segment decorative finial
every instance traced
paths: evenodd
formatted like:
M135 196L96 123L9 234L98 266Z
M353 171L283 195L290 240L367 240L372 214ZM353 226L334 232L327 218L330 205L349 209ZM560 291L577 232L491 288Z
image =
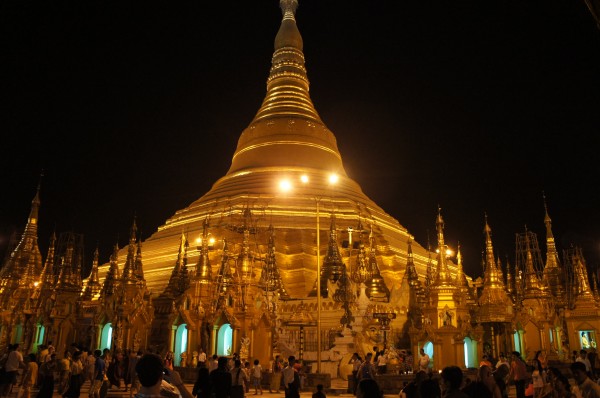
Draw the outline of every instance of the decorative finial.
M280 0L280 7L281 7L284 18L284 19L289 18L294 19L294 17L296 10L298 6L298 0Z

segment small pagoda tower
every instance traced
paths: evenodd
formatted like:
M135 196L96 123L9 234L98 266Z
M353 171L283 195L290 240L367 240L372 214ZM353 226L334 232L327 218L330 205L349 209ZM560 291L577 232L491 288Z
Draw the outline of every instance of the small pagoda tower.
M423 311L424 315L423 324L418 333L411 336L413 352L418 353L420 348L426 347L430 342L433 346L432 357L433 369L441 369L451 362L461 367L465 366L464 338L471 334L470 319L466 297L457 286L456 281L449 271L449 247L445 244L444 231L444 221L441 214L441 209L438 209L438 215L436 221L437 239L438 243L437 252L437 266L435 277L428 290L428 297Z
M556 314L552 295L548 287L540 277L543 266L536 234L526 229L525 233L517 235L517 259L519 268L524 274L519 282L520 290L516 307L515 328L518 334L515 338L515 349L524 355L538 351L551 352L551 346L550 337L554 328Z
M36 311L34 299L42 270L42 258L38 244L38 230L40 199L40 184L31 203L31 209L26 226L19 242L5 262L0 272L0 346L5 347L10 343L20 343L24 349L29 349L32 345L35 331Z
M566 335L567 333L570 350L575 350L597 348L597 344L600 331L600 312L590 285L586 263L581 248L575 247L566 251L563 257L566 267L570 269L573 275L571 296L571 303L565 312Z
M485 233L484 282L482 292L478 299L478 303L477 322L484 328L484 350L489 347L489 354L496 358L500 352L512 352L512 335L513 303L507 293L499 267L495 260L492 240L491 235L491 229L488 223L486 214L485 220L484 235Z

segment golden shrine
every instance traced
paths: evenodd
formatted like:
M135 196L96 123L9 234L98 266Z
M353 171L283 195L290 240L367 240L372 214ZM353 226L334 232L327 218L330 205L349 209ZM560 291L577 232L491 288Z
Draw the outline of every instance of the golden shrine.
M346 362L354 351L364 355L375 347L389 347L393 356L402 348L417 353L421 347L429 353L434 370L451 364L476 368L484 351L492 355L515 350L528 357L540 349L556 360L564 357L573 349L596 347L596 334L600 329L600 308L596 282L591 286L581 250L568 251L561 266L546 209L546 263L542 264L536 234L526 231L518 242L518 256L514 267L506 263L506 278L501 263L495 257L487 216L484 223L483 278L474 281L464 273L460 248L454 253L445 243L443 218L440 208L436 217L437 245L434 250L419 245L405 228L364 194L358 184L346 175L334 135L322 121L310 98L301 36L294 18L298 0L280 0L283 16L276 37L265 99L253 120L241 135L229 170L205 195L174 215L143 243L133 222L128 246L114 249L108 264L100 265L96 251L90 277L81 282L81 242L76 234L61 235L57 248L54 236L44 264L39 249L37 231L40 196L39 186L23 236L0 271L0 346L18 342L28 351L35 351L38 345L52 341L60 354L72 342L91 348L134 349L147 348L159 352L173 351L177 366L195 366L199 349L209 354L228 355L238 352L243 359L257 358L265 365L277 354L295 354L316 371L336 377L347 377Z

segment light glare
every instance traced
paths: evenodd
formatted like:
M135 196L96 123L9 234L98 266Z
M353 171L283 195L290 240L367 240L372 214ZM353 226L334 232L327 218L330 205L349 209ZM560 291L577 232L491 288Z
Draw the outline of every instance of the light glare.
M292 185L290 181L288 180L281 180L279 184L279 187L281 191L286 192L290 191L292 187Z
M336 174L331 174L329 177L329 183L332 184L336 184L338 182L339 178L340 177Z

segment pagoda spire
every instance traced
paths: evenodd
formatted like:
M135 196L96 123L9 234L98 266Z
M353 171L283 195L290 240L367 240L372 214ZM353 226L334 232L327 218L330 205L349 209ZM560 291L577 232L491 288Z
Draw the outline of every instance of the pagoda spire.
M560 263L558 253L556 247L555 241L552 230L552 222L548 212L548 209L545 194L544 196L544 205L545 213L544 222L546 229L547 256L546 264L546 268L553 268L555 267L560 268Z
M407 278L410 286L417 286L419 281L417 272L416 267L414 263L414 258L413 254L412 247L413 236L409 234L407 245L407 263L406 268Z
M359 237L358 238L358 254L357 252L355 267L352 268L351 273L351 280L359 285L364 284L366 281L371 279L372 275L367 263L367 255L365 245L363 239L363 227L362 223L359 218L357 229Z
M99 250L96 246L93 256L92 268L85 287L82 297L83 301L89 301L93 299L96 294L100 291L101 287L99 280L98 270L99 258Z
M36 193L31 203L31 207L26 226L20 240L6 261L0 272L0 292L6 287L9 291L19 286L22 287L31 283L32 279L42 271L42 258L38 243L38 227L39 217L41 179L37 187Z
M485 224L484 228L485 240L485 247L484 270L484 274L488 273L488 272L496 278L498 277L498 270L495 259L492 241L491 236L491 229L488 223L488 218L486 213L485 216ZM490 271L490 267L492 268Z
M376 248L374 235L371 225L371 230L369 238L370 246L369 251L368 266L372 275L370 280L366 284L366 294L372 301L389 302L390 294L389 288L386 285L379 268L376 256Z
M486 244L484 283L483 289L478 301L479 305L479 321L483 323L498 322L506 322L510 320L510 314L507 310L510 306L511 301L508 296L502 278L499 273L494 257L491 231L486 214L484 231Z
M328 297L329 294L327 286L328 281L337 282L342 274L344 265L342 261L342 257L339 251L337 239L337 233L335 219L335 215L332 213L330 221L330 229L328 246L321 271L321 293L322 297Z
M531 244L528 232L525 236L526 253L525 268L525 275L524 298L536 298L542 295L542 285L538 277L535 269L533 263L533 256L531 250Z
M209 231L209 227L208 216L203 223L203 230L202 235L200 239L200 253L197 264L196 263L195 278L197 279L203 284L209 284L212 280L212 270L209 257L209 248L210 244Z
M44 288L53 288L55 281L54 268L56 245L56 234L57 233L53 232L50 239L49 247L45 263L42 272L40 276L40 286Z
M110 260L109 268L102 286L102 295L106 297L115 294L117 286L117 282L119 278L118 257L118 253L119 249L118 244L115 244L113 250Z
M173 298L179 297L182 294L190 287L190 283L187 266L188 257L187 256L188 248L189 244L184 232L182 230L177 259L169 280L169 282L165 290L161 296L165 296Z
M296 24L295 13L298 4L298 0L281 0L282 18L279 30L275 38L271 69L267 82L267 92L262 104L253 120L240 137L228 176L247 168L275 167L290 163L290 155L293 154L293 166L333 171L346 178L335 136L322 121L315 108L309 94L309 82L306 71L302 37Z
M436 224L438 243L438 259L436 276L435 281L436 286L448 285L452 285L451 276L448 267L446 257L446 253L447 247L445 243L444 234L444 222L441 213L441 207L438 206L438 214L436 220Z
M548 287L551 293L555 297L558 307L564 307L567 303L566 287L565 278L559 258L552 230L551 217L550 219L545 195L543 195L545 213L544 222L546 229L546 261L543 273L543 281Z
M67 239L66 250L64 254L60 259L60 272L58 277L57 288L58 289L69 287L73 286L73 271L74 249L73 242L71 239ZM62 234L61 239L62 241Z
M259 286L269 294L271 292L276 293L280 299L289 299L290 297L283 284L283 282L278 269L276 261L276 253L274 237L275 237L275 232L273 225L269 225L268 232L269 235L268 240L267 255L266 253L265 263L259 282Z
M131 284L136 282L135 267L137 243L136 235L137 231L136 220L134 218L130 233L130 237L129 242L127 255L123 271L122 279L124 283Z
M136 278L138 282L145 283L144 270L143 272L142 249L142 242L141 237L139 237L137 242L137 246L135 260L135 270L134 270Z

